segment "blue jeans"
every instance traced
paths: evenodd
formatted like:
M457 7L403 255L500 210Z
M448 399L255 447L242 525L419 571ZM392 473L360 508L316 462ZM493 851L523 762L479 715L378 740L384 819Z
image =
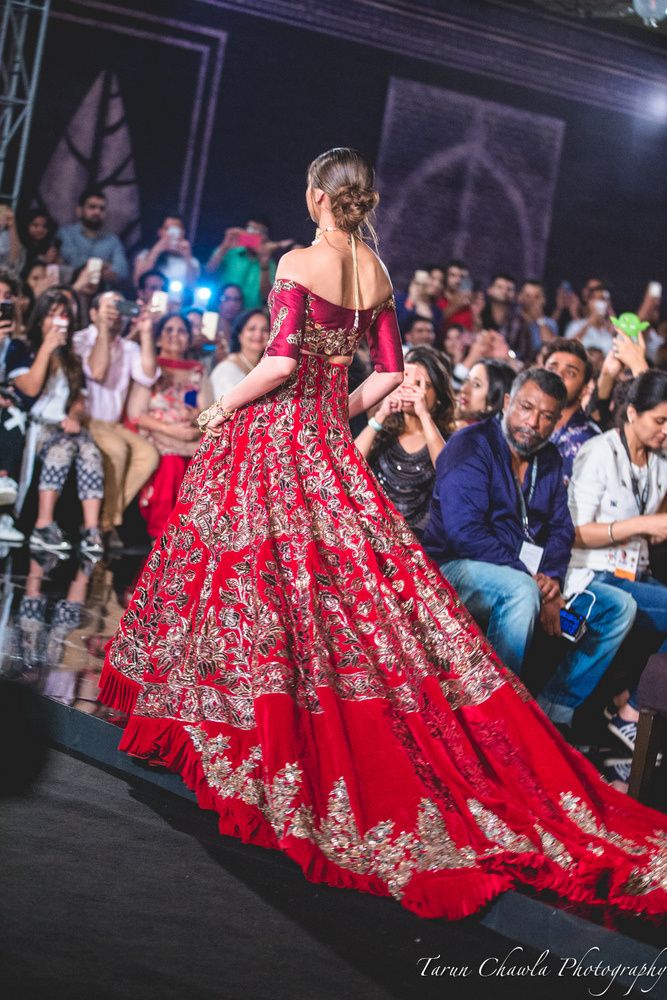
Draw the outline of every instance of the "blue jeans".
M446 578L450 581L504 663L519 674L540 613L541 597L537 584L526 573L506 567L470 560L451 560L440 567ZM594 690L634 622L637 606L633 597L619 589L594 580L588 588L597 598L588 617L588 631L576 645L563 640L566 650L557 670L537 700L545 712L554 722L570 724L575 710ZM572 603L572 609L584 615L588 612L592 599L586 594L581 594Z
M633 581L617 577L608 572L596 572L595 577L595 582L620 589L633 597L637 605L637 613L635 623L635 627L639 630L655 633L663 639L658 652L667 653L667 586L649 575Z
M528 574L512 568L473 560L462 559L445 562L439 567L442 573L455 589L470 613L478 624L485 632L489 641L503 662L517 674L521 673L526 651L532 638L535 625L539 617L541 605L541 595L536 583Z

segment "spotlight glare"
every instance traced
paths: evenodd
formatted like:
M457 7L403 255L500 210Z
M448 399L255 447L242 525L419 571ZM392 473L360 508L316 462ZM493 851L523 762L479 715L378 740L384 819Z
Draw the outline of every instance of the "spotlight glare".
M183 282L179 280L172 280L169 284L169 288L170 292L177 294L183 292Z

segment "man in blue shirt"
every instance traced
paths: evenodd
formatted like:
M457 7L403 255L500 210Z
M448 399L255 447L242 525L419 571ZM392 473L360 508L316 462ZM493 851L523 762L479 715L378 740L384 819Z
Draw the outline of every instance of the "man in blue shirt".
M450 440L436 461L436 480L429 521L423 541L426 551L435 559L506 665L519 674L538 620L549 635L561 636L560 613L565 603L561 591L574 538L559 453L549 441L566 400L566 390L559 376L541 369L531 369L518 376L506 401L502 423L493 418L460 430ZM573 609L588 615L588 630L576 644L564 643L564 655L551 689L551 680L538 700L553 721L570 725L574 711L594 689L635 620L636 605L621 590L596 583L574 600Z
M545 352L543 363L545 369L558 375L566 386L567 399L550 440L558 449L562 460L565 485L567 486L572 475L573 463L578 451L586 441L600 433L599 427L585 415L581 405L582 397L592 375L592 365L585 348L579 341L557 338L552 341Z
M78 223L60 227L57 237L62 241L61 254L66 263L76 269L82 267L91 258L101 258L103 262L103 278L110 283L126 281L129 276L129 266L123 245L116 234L102 232L106 211L107 201L103 191L96 189L88 189L80 195L77 211Z

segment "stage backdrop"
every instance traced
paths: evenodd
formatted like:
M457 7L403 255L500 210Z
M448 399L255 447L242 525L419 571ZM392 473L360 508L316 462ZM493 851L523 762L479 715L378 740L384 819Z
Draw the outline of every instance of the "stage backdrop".
M258 212L269 216L274 237L313 238L303 199L307 162L331 145L355 145L378 163L383 199L381 209L382 250L401 284L415 265L456 253L468 258L479 278L506 267L521 277L543 274L552 287L565 278L577 284L594 272L613 281L618 309L635 306L645 278L667 279L666 221L667 104L665 39L650 32L567 22L512 3L472 0L319 0L54 0L21 205L44 201L62 223L72 218L77 190L90 180L107 185L114 224L132 247L150 242L163 212L182 211L200 256L206 256L229 227Z

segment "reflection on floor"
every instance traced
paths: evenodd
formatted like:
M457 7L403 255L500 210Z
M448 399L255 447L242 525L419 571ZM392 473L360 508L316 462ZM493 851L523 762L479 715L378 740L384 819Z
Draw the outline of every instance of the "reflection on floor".
M103 661L105 644L115 632L146 556L145 552L135 555L123 553L107 561L93 561L74 553L64 559L52 553L0 547L0 676L6 679L20 679L45 696L86 713L123 725L124 717L100 704L98 700L98 681Z
M109 709L98 701L98 682L103 662L105 645L114 634L148 553L148 547L114 553L104 560L94 561L73 553L64 558L52 553L9 548L0 544L0 678L21 680L46 697L66 706L122 727L125 721L124 714ZM572 740L607 778L612 777L606 762L631 755L608 731L600 706L590 700L575 717ZM651 802L655 807L667 811L667 786L662 774L658 772Z

